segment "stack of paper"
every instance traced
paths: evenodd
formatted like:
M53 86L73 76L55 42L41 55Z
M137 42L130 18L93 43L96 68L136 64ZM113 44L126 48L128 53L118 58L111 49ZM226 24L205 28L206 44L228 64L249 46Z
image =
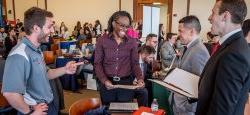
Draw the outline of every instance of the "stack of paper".
M135 85L114 85L114 88L129 89L131 89L131 90L139 88L139 86Z
M125 111L131 111L138 110L138 103L110 103L109 111L110 110Z

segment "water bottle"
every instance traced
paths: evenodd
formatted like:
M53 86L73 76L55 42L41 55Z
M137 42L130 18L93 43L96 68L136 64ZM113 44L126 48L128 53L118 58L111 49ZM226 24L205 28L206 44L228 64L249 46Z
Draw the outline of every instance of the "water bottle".
M157 99L154 98L152 104L151 103L151 108L152 112L158 111L158 104Z

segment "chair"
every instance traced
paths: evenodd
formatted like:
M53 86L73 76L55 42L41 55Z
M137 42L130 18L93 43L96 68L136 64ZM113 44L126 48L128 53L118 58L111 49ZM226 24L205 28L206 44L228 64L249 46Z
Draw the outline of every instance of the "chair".
M8 102L2 94L1 92L0 97L0 107L4 107L9 106L9 103ZM2 87L2 83L0 83L0 90Z
M0 97L0 113L1 115L5 113L8 114L5 112L9 112L14 109L11 107L6 99L2 94L1 92ZM0 81L0 91L2 88L2 84Z
M61 38L63 37L59 38L61 42L62 41L65 41L65 38Z
M56 56L62 56L62 51L63 50L59 49L55 51L56 53L55 52Z
M57 52L55 51L59 49L59 48L58 44L51 44L50 48L52 52L53 51L55 53Z
M94 109L98 108L101 104L101 102L99 98L91 98L87 99L82 99L77 101L70 106L69 111L69 115L82 115L86 112L92 109Z
M81 47L82 47L82 44L87 42L84 41L86 40L80 40L78 45Z
M56 38L53 38L53 44L59 44L60 43L60 39Z
M43 52L44 58L44 60L46 64L53 64L55 60L55 56L53 51L45 51Z

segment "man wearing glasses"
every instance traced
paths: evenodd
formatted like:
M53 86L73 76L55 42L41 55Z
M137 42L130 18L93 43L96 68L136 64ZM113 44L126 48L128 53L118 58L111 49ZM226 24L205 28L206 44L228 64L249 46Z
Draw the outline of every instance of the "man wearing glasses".
M153 34L151 33L147 35L146 40L145 46L146 44L146 46L150 46L156 48L158 44L158 39L156 34Z

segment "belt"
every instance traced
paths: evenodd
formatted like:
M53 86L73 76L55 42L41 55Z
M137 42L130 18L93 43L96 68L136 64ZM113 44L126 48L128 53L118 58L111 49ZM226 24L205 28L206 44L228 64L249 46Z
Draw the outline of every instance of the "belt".
M121 77L117 76L112 76L108 77L109 79L115 82L119 82L119 81L128 79L132 76L130 75L128 76Z

